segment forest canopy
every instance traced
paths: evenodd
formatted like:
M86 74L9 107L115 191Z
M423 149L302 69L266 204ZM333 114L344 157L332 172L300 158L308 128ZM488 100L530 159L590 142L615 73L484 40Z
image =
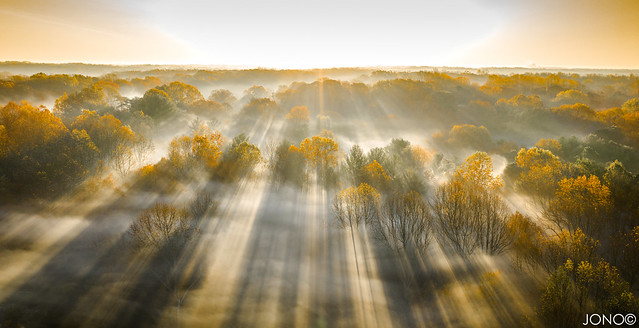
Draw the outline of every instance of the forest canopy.
M397 322L402 326L438 325L529 326L577 325L586 313L637 313L639 271L639 76L586 72L433 69L213 70L166 67L146 70L116 70L103 75L59 74L0 74L0 229L0 257L10 259L7 271L0 268L0 292L8 292L0 301L0 326L46 326L50 321L63 326L117 325L108 309L112 309L127 327L143 322L200 325L209 319L222 326L256 325L262 316L260 298L287 309L292 299L300 311L313 311L307 300L317 298L318 311L292 320L289 311L274 311L269 326L361 325ZM22 258L42 258L44 266L22 267ZM33 279L10 275L28 269ZM214 311L213 319L203 316L202 309ZM256 316L242 315L257 307ZM479 320L469 308L481 313Z

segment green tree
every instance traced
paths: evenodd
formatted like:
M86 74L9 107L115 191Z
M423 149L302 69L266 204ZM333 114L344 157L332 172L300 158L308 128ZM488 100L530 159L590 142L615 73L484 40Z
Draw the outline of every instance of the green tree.
M354 185L358 185L364 181L364 174L363 170L366 164L367 160L360 146L356 145L353 145L348 153L345 157L345 162L346 170L349 176L349 178Z
M223 156L219 167L217 171L217 175L221 180L233 181L247 174L257 165L263 161L260 149L255 145L250 143L247 137L243 134L234 137L230 147Z
M155 120L163 120L169 118L174 115L177 111L176 105L165 91L160 90L156 88L152 88L145 92L143 97L134 101L132 107L132 109L143 112L146 115Z

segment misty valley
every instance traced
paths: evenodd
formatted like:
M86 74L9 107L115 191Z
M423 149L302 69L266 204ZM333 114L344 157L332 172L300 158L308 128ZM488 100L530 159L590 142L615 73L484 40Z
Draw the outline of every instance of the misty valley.
M238 69L175 66L124 66L1 62L0 73L0 327L580 327L589 314L635 314L639 313L639 79L634 71L522 69L478 69L421 67L312 69L306 70Z

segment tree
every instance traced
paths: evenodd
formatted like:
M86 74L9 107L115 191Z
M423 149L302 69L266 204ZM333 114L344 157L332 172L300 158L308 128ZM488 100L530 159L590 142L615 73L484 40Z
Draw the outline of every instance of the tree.
M70 132L60 119L56 117L44 107L36 108L25 102L21 104L10 103L0 109L0 173L0 188L3 193L3 200L16 201L35 196L55 197L60 195L59 192L66 191L78 184L94 170L99 159L98 150L85 130L75 130Z
M222 154L222 147L224 143L224 139L219 131L208 134L194 135L192 139L192 154L197 161L205 165L206 169L212 169L217 167L219 163L219 160Z
M572 232L567 230L561 230L558 234L540 239L540 256L537 260L540 265L546 272L551 273L559 267L563 263L570 259L578 263L582 261L594 262L597 258L597 253L600 245L598 241L584 234L580 228Z
M164 120L169 118L177 112L177 109L175 104L166 92L156 88L152 88L145 92L143 97L134 101L132 107L132 109L143 112L146 115L155 120Z
M236 129L243 130L248 130L256 128L256 126L263 127L267 125L271 120L277 117L281 117L281 109L276 102L268 98L258 98L252 100L241 108L237 115L236 122L235 120Z
M503 181L501 177L497 176L493 176L493 170L492 161L486 153L482 152L477 152L467 158L464 162L455 172L455 178L462 181L470 194L468 207L470 205L473 215L479 215L478 224L477 240L479 247L490 254L502 252L510 243L506 221L510 214L508 208L496 191L503 186Z
M620 277L615 267L602 260L596 262L584 261L575 261L568 259L549 277L546 288L540 299L540 304L537 314L544 325L561 327L570 326L576 326L582 323L582 313L624 314L637 312L639 303L630 290L628 283Z
M188 250L188 244L199 232L193 219L185 209L178 209L167 203L157 203L152 207L141 212L129 228L128 232L136 251L147 257L151 257L153 262L147 264L163 287L173 294L177 303L176 316L179 323L180 309L188 293L195 285L199 279L198 272L192 272L185 274L188 257L184 255ZM198 266L195 267L194 271L198 271ZM207 205L199 204L205 207Z
M45 145L61 137L69 132L66 126L46 108L37 108L25 102L18 104L11 102L0 109L0 125L4 126L4 135L6 135L5 146L5 151L10 151L16 153L25 153L40 146Z
M71 125L72 129L84 130L88 133L92 140L100 151L104 160L108 160L122 154L122 152L116 152L117 148L123 149L120 145L127 147L131 145L135 142L135 133L127 126L122 125L122 122L109 114L100 116L94 111L88 111L84 110L81 115L77 116Z
M108 97L104 89L98 84L94 84L85 88L78 92L70 94L65 93L62 97L56 99L54 108L57 112L61 113L64 118L72 119L81 114L83 110L103 111L109 106Z
M507 100L502 98L496 102L496 107L501 108L508 108L520 110L525 110L538 109L543 108L543 102L541 98L536 95L532 95L528 96L521 94L519 94Z
M585 289L589 297L593 300L595 308L595 312L608 313L630 313L635 312L639 309L637 300L632 293L629 285L619 274L617 268L602 260L596 263L592 263L585 261L580 262L575 271L576 283L580 289Z
M429 242L432 224L432 217L428 207L423 201L418 193L414 192L410 192L406 194L395 194L387 198L381 209L380 221L378 226L379 234L390 248L397 251L401 250L414 251L425 251Z
M629 113L634 113L639 111L639 99L635 98L634 98L627 101L623 104L621 108L624 112Z
M129 228L129 233L135 246L141 248L147 247L158 248L164 247L166 243L173 243L182 244L189 240L194 232L188 213L184 210L180 210L171 205L164 203L156 203L154 206L141 212Z
M544 202L555 196L555 191L559 182L563 177L566 167L557 156L547 150L534 147L527 150L522 148L518 153L516 159L517 166L523 169L518 180L518 187L523 191L538 197Z
M540 299L537 311L537 315L542 323L546 326L553 327L564 327L577 326L582 314L578 307L575 293L569 270L566 269L566 265L572 266L573 262L569 260L566 264L561 266L555 271L551 275L548 279L543 293Z
M542 238L544 238L543 231L540 226L533 222L531 218L520 213L516 212L509 217L508 224L509 235L512 237L512 242L511 246L515 253L515 266L520 269L522 269L524 264L532 268L538 262L541 257L541 248Z
M301 139L307 134L309 125L310 117L308 108L305 106L294 106L291 110L285 117L286 121L286 134L290 136L295 139Z
M363 168L364 172L364 181L376 188L381 190L387 188L388 184L391 180L391 178L386 172L382 166L375 160Z
M639 226L635 226L633 229L625 233L616 234L612 239L610 248L611 248L612 261L619 269L625 280L628 281L631 287L635 285L639 278L639 263L637 260L639 257Z
M564 104L568 105L578 103L588 103L589 100L587 95L582 92L578 90L573 90L572 89L568 90L562 91L558 93L553 101L554 102L560 105L564 105Z
M256 145L249 143L248 139L243 133L234 138L230 147L221 160L220 166L217 171L217 175L221 180L233 181L242 176L248 173L257 165L263 161L260 150Z
M131 147L126 146L122 144L119 144L114 151L114 158L112 162L113 168L118 172L121 177L124 177L130 170L134 166L135 162L135 158Z
M589 106L582 103L576 103L569 105L562 105L556 108L552 108L552 112L569 120L570 123L576 120L584 122L593 121L593 122L597 121L597 112Z
M470 184L474 187L484 190L497 190L503 186L503 179L498 176L493 176L493 170L492 161L486 152L476 152L467 158L461 166L455 171L455 177L461 179L465 183Z
M484 126L478 126L467 124L460 125L455 125L450 129L448 143L456 147L474 149L484 151L491 151L495 146L494 142L490 133Z
M308 124L310 117L308 108L305 106L296 106L291 109L291 111L284 117L288 120L296 124Z
M614 207L613 218L617 219L617 223L620 228L630 228L639 223L639 209L636 204L639 204L639 179L628 171L620 161L613 161L606 169L603 180L610 191L610 195L613 207Z
M348 153L345 157L345 162L346 170L352 183L355 185L359 185L360 183L364 182L364 174L363 170L366 164L366 158L360 146L356 145L353 145Z
M161 91L164 91L175 104L180 107L185 108L190 105L196 102L205 100L204 98L198 89L194 86L177 81L168 84L156 88Z
M218 89L216 90L212 90L209 96L208 100L216 101L217 102L223 105L229 109L231 109L232 105L237 101L237 99L233 94L231 91L224 89Z
M554 139L541 139L533 146L539 149L544 149L558 155L561 154L562 149L562 145L561 144L558 140Z
M599 178L593 175L589 177L583 176L576 178L563 179L559 183L555 198L551 200L545 212L546 216L559 228L574 231L579 228L590 235L600 232L611 208L610 190L600 182Z
M437 224L438 231L453 248L461 254L465 255L470 254L477 248L476 235L480 228L479 216L469 215L469 211L470 195L464 187L462 181L458 180L453 180L438 187L431 204Z
M243 99L247 99L249 102L255 100L255 99L266 98L269 96L268 91L262 86L255 85L245 90L244 93Z
M146 138L140 134L136 134L136 139L133 144L131 148L133 152L135 160L137 164L145 164L151 154L155 148L154 144L150 138Z
M360 224L371 224L378 220L380 200L381 196L374 188L362 182L358 187L350 187L339 192L332 201L332 212L340 226L344 228L349 227L356 265L359 274L359 262L357 254L357 250L355 240L355 231L359 228Z
M280 108L275 101L268 98L258 98L253 100L242 108L240 113L241 113L243 117L248 118L255 120L264 117L268 117L280 112Z
M197 100L190 103L185 107L188 112L204 117L208 119L212 119L219 116L220 114L225 112L226 108L221 104L215 101L210 100L206 100L200 99L202 100Z
M423 147L417 145L413 145L411 146L410 147L410 151L412 156L412 160L421 170L427 164L431 162L433 158L433 152L423 148Z
M174 138L169 145L168 156L168 163L172 171L174 171L178 177L185 177L191 171L197 168L210 172L218 167L222 154L222 148L225 142L223 137L220 132L202 131L190 136L183 136Z
M300 145L300 149L307 161L310 167L321 169L325 169L331 167L335 167L337 164L337 156L339 149L338 144L333 139L317 136L304 139Z
M499 195L493 192L482 194L476 199L472 199L472 204L474 212L480 216L478 220L479 222L478 230L476 234L476 238L479 248L489 254L498 254L502 252L510 246L512 242L511 236L508 231L507 220L510 215L510 211L508 207L503 201Z
M7 134L5 126L0 124L0 158L2 158L8 155L10 150L9 144L10 140L8 134Z
M375 161L379 163L386 169L387 173L390 173L390 175L394 175L393 165L393 161L390 156L384 148L375 147L370 149L367 155L367 160L369 164Z
M350 187L339 192L335 197L333 201L332 211L341 226L345 227L349 227L353 230L363 223L370 223L377 218L379 211L380 194L371 186L365 183L361 183L358 187Z
M277 147L274 152L273 157L269 164L272 174L274 180L280 183L292 183L299 187L303 186L307 181L306 168L306 161L304 156L298 147L292 145L286 141L282 141Z
M439 230L455 250L464 255L470 254L478 247L490 254L500 253L508 247L511 241L508 230L506 221L510 214L508 208L496 191L502 184L501 178L492 175L492 162L486 153L478 152L468 157L465 161L457 170L452 180L439 187L435 194L432 205Z

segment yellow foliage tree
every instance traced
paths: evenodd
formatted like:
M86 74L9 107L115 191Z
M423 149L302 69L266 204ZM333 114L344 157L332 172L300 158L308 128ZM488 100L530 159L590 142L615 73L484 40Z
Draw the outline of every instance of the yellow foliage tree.
M310 114L308 108L305 106L296 106L291 109L291 110L285 117L287 120L298 123L306 123L308 122L310 118Z
M299 148L302 153L311 167L324 168L333 167L337 165L337 156L339 149L338 144L333 139L317 136L310 138L312 139L307 138L302 141Z
M535 145L534 147L547 150L553 153L554 154L558 154L560 153L562 149L562 145L555 139L540 139Z
M462 254L470 254L478 247L491 254L495 254L501 252L507 248L511 241L508 234L507 220L510 215L509 209L506 205L497 191L503 184L501 177L493 176L492 161L486 153L478 152L470 156L466 160L457 170L452 180L442 185L436 190L432 204L435 218L438 222L439 230L455 249Z
M373 162L366 166L364 168L365 175L368 181L374 186L378 188L385 187L387 182L391 181L391 178L384 169L381 164L380 165L375 159Z
M170 143L168 151L168 163L178 174L182 174L186 172L191 155L192 145L192 141L191 137L187 136L175 137Z
M523 169L518 181L519 187L524 191L539 197L543 200L553 198L558 182L562 179L567 166L556 156L551 152L547 150L534 147L527 150L522 148L518 153L516 160L517 166Z
M9 152L9 137L7 134L6 129L4 125L0 125L0 158L6 156Z
M448 143L458 147L489 151L494 148L494 143L491 135L487 128L483 126L478 126L467 124L463 124L461 125L454 125L449 132Z
M219 164L222 153L222 148L225 141L221 133L216 131L216 132L205 134L197 134L192 137L186 136L179 137L172 140L169 146L169 163L178 173L183 174L194 165L199 165L208 170L216 168Z
M424 166L430 162L433 158L433 152L426 149L420 146L416 145L411 145L410 147L410 151L413 159L417 164L423 167Z
M381 196L377 190L366 183L362 183L357 187L350 187L339 192L335 197L333 204L333 212L341 226L347 226L355 230L359 224L371 222L378 215Z
M533 222L532 219L516 211L508 220L508 229L513 241L511 246L515 253L514 263L517 268L522 269L524 264L532 267L539 259L541 255L541 251L540 244L543 237L543 232L540 226Z
M237 161L241 167L245 167L255 165L263 160L260 149L256 146L247 142L243 142L234 150L238 157Z
M214 132L214 133L202 135L195 135L192 140L192 152L196 159L205 163L207 168L211 169L215 168L219 164L219 160L222 154L221 149L224 143L224 140L220 132Z
M4 125L4 132L1 134L6 135L5 148L17 153L27 151L46 144L59 138L69 132L60 119L56 117L46 108L37 108L25 102L18 104L11 102L0 109L0 125Z
M463 164L455 171L455 178L460 179L467 184L471 184L472 186L487 190L495 190L503 186L503 179L498 176L493 176L493 170L492 161L486 152L477 152L467 158Z
M560 181L556 193L556 197L549 204L546 213L551 221L561 228L573 231L580 228L590 235L596 233L603 223L612 205L609 188L600 182L599 178L593 175L589 177L583 176L576 178L564 179Z
M110 114L101 116L95 111L90 111L84 110L74 121L71 125L72 129L85 130L91 138L91 139L102 153L103 156L112 156L119 145L127 145L133 143L135 139L135 133L127 126L122 125L122 122Z
M585 234L581 229L578 228L574 231L562 230L555 235L541 238L539 246L539 255L537 261L546 272L550 273L567 260L572 259L577 262L586 261L594 261L597 256L597 252L600 245L598 241Z

